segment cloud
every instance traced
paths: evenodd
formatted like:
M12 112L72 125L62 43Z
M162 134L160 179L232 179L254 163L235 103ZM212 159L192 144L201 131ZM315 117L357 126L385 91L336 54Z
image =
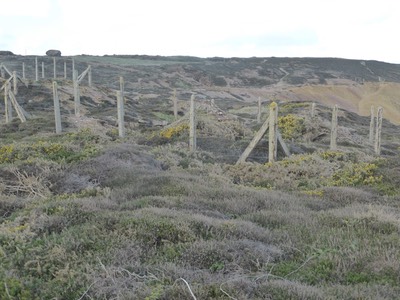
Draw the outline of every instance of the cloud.
M50 9L51 5L50 0L12 0L10 1L2 1L1 6L0 12L0 16L13 17L11 16L30 17L43 17L47 15Z

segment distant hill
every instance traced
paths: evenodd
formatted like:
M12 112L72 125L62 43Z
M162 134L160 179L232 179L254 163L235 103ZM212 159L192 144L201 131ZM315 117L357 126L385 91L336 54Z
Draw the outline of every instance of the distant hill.
M193 91L201 99L213 99L222 107L235 109L248 103L255 103L259 96L265 101L313 101L330 106L337 104L342 108L363 115L369 115L370 105L381 106L385 109L384 117L394 123L400 124L400 65L374 61L355 60L335 58L280 58L276 57L262 58L224 58L220 57L204 58L181 56L115 55L96 56L81 55L75 57L77 68L81 73L88 64L93 65L93 82L117 90L119 75L124 77L126 90L133 100L144 99L163 101L170 99L175 88L179 99L188 99ZM25 61L27 76L34 77L34 57L24 56L0 57L0 62L21 73L22 63ZM47 77L52 77L52 58L40 57L38 61L46 63ZM63 62L57 65L59 75L63 74ZM66 60L70 61L70 57L62 57L58 61Z

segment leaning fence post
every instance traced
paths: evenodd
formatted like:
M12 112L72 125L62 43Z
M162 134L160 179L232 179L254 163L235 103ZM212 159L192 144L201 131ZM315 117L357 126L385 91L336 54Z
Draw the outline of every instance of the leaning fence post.
M58 92L58 85L56 81L53 81L53 95L54 105L55 121L55 125L56 133L59 134L62 132L61 121L60 110L60 106Z
M383 109L382 107L378 107L377 112L376 129L375 144L374 146L376 156L381 154L381 137L382 125L383 113Z
M257 123L260 123L261 121L261 97L258 97L258 110L257 119Z
M336 151L337 149L337 139L338 121L338 116L337 118L338 111L338 107L339 106L335 105L332 112L331 132L330 149L331 150Z
M124 99L123 92L120 90L121 91L117 91L117 109L118 123L118 127L119 137L123 137L125 136L124 117Z
M38 81L39 79L38 63L38 60L36 56L35 59L35 81Z
M14 95L17 95L18 91L18 84L17 86L18 80L16 71L13 71L13 91Z
M374 106L371 106L371 116L370 123L369 138L369 142L372 143L374 142L374 137L375 123L374 110Z
M277 139L278 119L278 106L276 102L272 102L270 105L269 126L269 162L273 162L276 161L277 157Z
M196 126L195 107L195 97L193 93L190 100L189 124L189 149L191 152L195 152L196 150L197 143L196 142Z
M76 69L73 74L73 80L74 96L75 112L75 116L79 116L80 114L80 96L79 87L78 76L78 72Z

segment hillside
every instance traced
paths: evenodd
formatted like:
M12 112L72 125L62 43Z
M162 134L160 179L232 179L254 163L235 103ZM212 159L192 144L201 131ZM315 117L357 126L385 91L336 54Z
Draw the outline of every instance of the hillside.
M399 134L400 106L397 98L400 81L400 66L381 62L320 58L219 58L128 56L75 56L75 66L81 74L90 63L93 70L93 86L89 87L85 78L81 85L81 115L75 117L70 58L57 58L57 78L61 108L63 133L55 135L52 82L53 58L39 57L45 64L45 78L35 82L34 57L16 56L0 56L0 63L21 75L24 61L27 85L19 82L17 100L30 117L22 124L17 117L5 124L4 101L0 103L1 116L0 131L0 299L396 299L400 293L400 185ZM278 103L280 131L292 154L289 158L278 148L278 162L268 162L268 135L261 140L244 164L234 164L267 117L272 99ZM369 139L370 105L384 107L381 156L377 156ZM126 137L117 136L116 90L120 87L119 76L125 79L125 107ZM196 94L197 151L191 153L188 148L188 120L189 100L192 93ZM338 151L329 150L332 107L339 104ZM174 119L172 99L175 90L178 100L178 120ZM261 123L257 122L257 97L262 99ZM311 102L317 103L315 117L310 114ZM67 79L63 78L63 60L67 61Z

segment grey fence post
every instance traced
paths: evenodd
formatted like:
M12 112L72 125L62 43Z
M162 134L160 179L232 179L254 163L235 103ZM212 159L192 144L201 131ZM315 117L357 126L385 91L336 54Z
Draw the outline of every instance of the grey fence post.
M125 135L124 116L124 99L123 92L120 90L121 91L117 91L117 105L118 123L118 127L119 137L124 137Z
M315 116L315 112L316 104L313 102L311 105L311 118L314 118Z
M53 56L53 78L56 79L57 77L56 61L56 60L55 56L54 58Z
M4 87L4 91L5 99L4 97L5 105L5 122L8 123L12 120L12 109L11 100L9 99L8 98L10 87L10 86L7 82Z
M89 87L92 87L92 70L91 66L89 66L90 70L89 68L88 77L88 83Z
M38 64L38 60L36 56L35 61L35 81L38 81L39 79L39 75Z
M371 116L370 123L369 138L369 142L372 143L374 142L374 137L375 123L374 110L374 106L371 106Z
M18 80L16 71L13 71L13 91L14 95L17 95L18 93Z
M56 133L59 134L62 132L61 120L60 111L60 106L58 92L58 85L56 81L53 81L53 95L54 105L55 121L55 125Z
M78 77L78 72L76 69L73 74L73 79L74 95L75 113L76 117L80 115L80 95Z
M257 119L257 123L260 123L261 121L261 97L258 97L258 108Z
M268 155L269 159L269 162L273 162L277 160L277 141L278 119L278 106L276 102L272 102L269 107L270 111L269 118L269 151Z
M376 130L375 143L374 148L376 156L381 154L381 133L382 129L383 113L383 109L382 107L378 107L377 111Z

